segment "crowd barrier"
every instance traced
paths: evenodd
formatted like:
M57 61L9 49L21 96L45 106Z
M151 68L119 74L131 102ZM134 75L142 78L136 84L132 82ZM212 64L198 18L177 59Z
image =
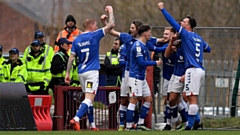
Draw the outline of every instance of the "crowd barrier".
M34 118L36 125L38 131L51 131L53 126L53 123L50 114L50 109L52 102L52 96L46 95L28 95L29 102L31 107Z
M70 126L69 121L74 117L79 107L79 106L84 99L84 93L82 93L81 87L58 86L55 86L54 91L54 97L55 103L53 121L53 129L56 130L69 130L73 129ZM118 121L119 117L118 110L120 103L120 87L106 87L100 86L99 85L97 94L95 98L94 107L94 120L96 124L97 127L101 130L116 130L118 127ZM152 73L153 67L149 67L148 69L147 67L147 80L150 88L152 91L153 84ZM80 124L81 130L88 129L89 129L89 125L86 114L80 121ZM152 127L151 122L152 124L152 107L150 107L149 114L145 120L145 125L150 128Z

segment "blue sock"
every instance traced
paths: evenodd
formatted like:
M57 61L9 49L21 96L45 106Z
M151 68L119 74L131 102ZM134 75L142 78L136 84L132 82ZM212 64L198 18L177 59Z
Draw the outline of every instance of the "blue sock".
M90 106L88 109L88 115L87 113L89 121L90 125L94 120L93 113L93 106Z
M139 117L139 111L135 111L134 118L134 123L138 123Z
M195 122L198 123L200 122L200 115L198 111L195 118Z
M137 105L130 103L129 103L126 114L126 116L127 128L131 128L132 126L133 119L135 110L135 106Z
M171 117L172 115L173 119L172 118L173 122L177 122L178 118L178 108L176 104L175 106L171 107L170 106L171 113Z
M182 122L187 122L188 118L187 112L185 110L185 108L180 111L179 112L181 116L182 120Z
M120 125L124 125L125 123L124 124L126 117L126 111L120 110L119 109L120 117Z
M171 112L169 105L166 105L166 123L170 125L171 123L171 113L170 110Z
M88 105L87 104L83 102L80 107L76 115L78 118L82 118L82 116L86 113L88 109Z
M140 114L140 118L145 119L148 114L149 108L150 107L142 106L141 109Z
M192 126L193 127L195 120L195 116L197 115L188 115L188 126L186 128L187 130L191 130Z

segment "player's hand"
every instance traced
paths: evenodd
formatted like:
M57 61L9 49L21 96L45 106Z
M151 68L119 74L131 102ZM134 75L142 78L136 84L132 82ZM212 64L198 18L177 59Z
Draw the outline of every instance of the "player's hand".
M179 81L180 83L184 83L185 77L185 75L181 76L181 77Z
M177 35L175 34L171 36L170 41L172 41L172 42L176 40L177 39Z
M66 84L69 85L70 85L70 81L71 81L69 74L66 74L65 81Z
M105 20L109 17L108 16L104 14L102 15L101 16L101 20Z
M105 9L105 11L109 13L112 12L113 12L113 10L112 6L106 6Z
M163 9L164 8L164 4L165 3L162 2L158 3L158 5L159 9Z
M177 47L175 46L171 46L171 49L175 52L177 52Z
M162 65L162 61L161 60L157 60L159 61L156 61L157 65L158 66Z
M102 15L101 16L101 21L105 27L107 25L107 21L105 20L109 17L108 16L104 14Z

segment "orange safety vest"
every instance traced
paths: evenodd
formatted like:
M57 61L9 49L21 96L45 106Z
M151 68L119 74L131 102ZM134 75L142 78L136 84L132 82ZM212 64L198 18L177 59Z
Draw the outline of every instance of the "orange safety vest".
M70 35L68 39L68 41L73 42L73 41L76 37L82 33L82 31L76 28ZM65 29L61 31L58 35L58 38L57 36L56 42L61 38L66 38L68 34L68 33ZM54 47L54 53L58 52L59 51L59 47L60 46L56 45ZM70 47L68 51L67 52L68 54L71 49L72 45L70 45Z

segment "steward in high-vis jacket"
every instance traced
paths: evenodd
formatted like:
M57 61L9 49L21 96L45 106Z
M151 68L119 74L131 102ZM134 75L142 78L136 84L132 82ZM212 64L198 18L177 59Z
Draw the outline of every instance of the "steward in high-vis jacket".
M65 82L64 78L65 80L67 66L69 55L68 56L67 52L69 48L69 45L73 43L69 41L65 38L60 38L58 41L59 51L55 53L55 54L52 61L51 65L51 69L50 69L52 76L52 78L50 83L50 87L54 92L54 86L59 85L66 86Z
M119 38L115 38L112 50L110 51L112 52L107 52L106 55L104 62L104 64L106 68L106 81L105 85L108 86L120 86L121 84L121 80L122 68L119 64L118 57L118 51L120 46L120 42Z
M27 69L28 75L26 86L26 89L29 94L40 95L48 95L48 88L50 81L52 77L50 70L51 65L51 61L46 57L42 49L42 48L41 44L39 40L34 40L31 44L31 51L25 56L23 56L27 59L24 61Z
M34 40L39 40L41 45L41 50L44 54L46 59L47 57L48 61L52 61L53 55L54 57L54 52L52 47L44 42L44 36L43 32L39 31L36 31L34 35ZM26 60L27 53L28 55L31 51L31 45L30 45L25 49L24 53L24 57L21 59L25 62Z
M69 15L66 17L64 30L60 31L57 38L55 42L54 50L55 54L58 50L59 52L59 45L57 45L58 40L61 38L66 38L68 41L73 42L73 41L76 37L82 33L82 31L77 28L76 25L76 21L73 15ZM70 49L71 51L72 44L70 44L70 46L68 50L67 51L68 54L70 54Z
M2 67L2 69L0 71L0 82L21 82L25 84L26 83L27 75L27 71L25 66L19 58L19 50L16 48L12 48L9 52L9 60L5 62L3 62Z

